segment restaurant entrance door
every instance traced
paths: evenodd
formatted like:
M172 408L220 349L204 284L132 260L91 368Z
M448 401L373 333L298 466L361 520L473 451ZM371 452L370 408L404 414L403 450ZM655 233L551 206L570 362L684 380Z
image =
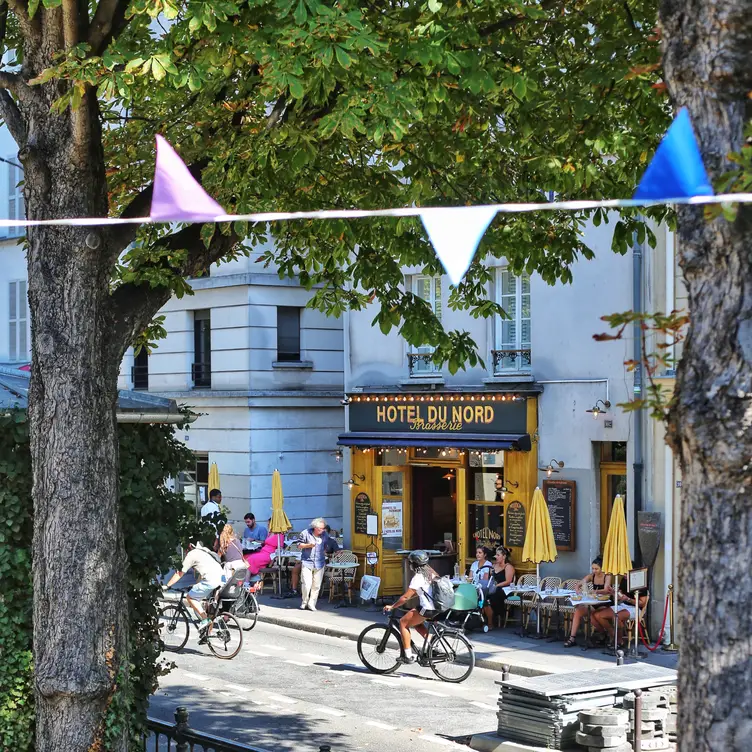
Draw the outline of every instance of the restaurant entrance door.
M374 480L376 488L381 490L376 495L374 508L381 521L380 548L381 569L381 592L386 595L402 593L402 568L404 555L396 553L410 547L412 526L411 483L411 468L407 466L375 466L374 471Z
M456 472L454 468L436 466L422 467L415 466L412 473L413 509L413 549L436 550L445 545L445 541L450 541L453 549L456 542L457 516Z

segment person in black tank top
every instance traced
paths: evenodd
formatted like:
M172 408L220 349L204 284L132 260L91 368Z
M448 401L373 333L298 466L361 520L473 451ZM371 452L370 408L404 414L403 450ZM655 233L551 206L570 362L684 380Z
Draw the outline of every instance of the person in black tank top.
M583 579L581 585L577 588L579 593L583 591L584 587L588 582L592 587L593 591L598 592L603 592L611 585L611 575L605 574L602 570L602 558L598 557L591 563L591 573ZM573 647L576 643L576 635L580 624L583 618L587 618L590 608L586 605L578 605L575 609L572 621L571 634L564 644L565 647ZM591 612L591 623L597 631L602 631L602 627L592 618L592 612L609 604L604 602L603 606L595 606Z

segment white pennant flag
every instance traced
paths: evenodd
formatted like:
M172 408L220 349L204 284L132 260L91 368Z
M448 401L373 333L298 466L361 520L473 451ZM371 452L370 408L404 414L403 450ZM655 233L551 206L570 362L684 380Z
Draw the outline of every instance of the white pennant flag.
M496 207L478 206L476 207L457 207L424 209L420 210L421 219L433 246L453 285L459 285L472 261L480 241L497 212Z

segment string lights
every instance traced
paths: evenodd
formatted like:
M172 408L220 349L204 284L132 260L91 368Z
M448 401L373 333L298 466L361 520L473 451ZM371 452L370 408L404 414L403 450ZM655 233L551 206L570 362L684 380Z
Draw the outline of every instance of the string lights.
M391 394L389 395L347 395L341 400L342 404L350 404L354 402L381 403L420 402L437 402L441 403L487 401L495 402L516 401L523 401L527 399L524 395L516 394L445 394L439 395Z

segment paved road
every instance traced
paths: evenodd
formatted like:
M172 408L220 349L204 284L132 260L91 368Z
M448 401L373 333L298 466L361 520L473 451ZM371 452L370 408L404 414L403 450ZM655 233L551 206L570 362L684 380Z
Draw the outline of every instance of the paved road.
M406 666L393 676L379 677L366 671L360 663L354 642L260 623L246 634L242 651L233 661L216 660L204 646L198 646L194 631L183 653L165 655L178 666L160 681L160 688L151 701L150 715L171 721L175 706L186 705L191 713L191 725L221 736L256 745L269 750L311 752L328 742L334 751L373 750L380 752L440 752L441 748L463 750L469 735L495 729L498 672L476 668L470 678L460 686L441 682L427 669Z

